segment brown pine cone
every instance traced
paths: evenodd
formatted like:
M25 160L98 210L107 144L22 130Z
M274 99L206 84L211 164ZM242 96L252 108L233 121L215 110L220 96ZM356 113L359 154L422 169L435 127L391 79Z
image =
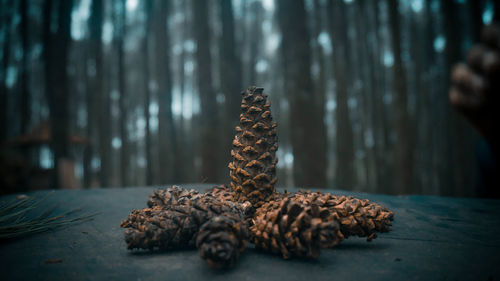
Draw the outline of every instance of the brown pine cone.
M129 217L120 224L121 228L128 228L125 233L125 239L128 249L132 249L139 248L152 250L156 248L162 250L178 248L193 247L194 243L193 236L197 233L199 226L191 209L183 206L176 210L172 209L166 209L159 206L151 208L147 208L140 210L133 210ZM203 215L198 213L196 215Z
M235 201L235 194L233 190L229 187L224 185L218 185L220 186L215 186L207 191L207 193L211 193L214 196L218 198L222 201Z
M260 208L256 210L256 214L253 220L253 224L250 228L250 238L257 248L274 253L280 253L286 259L290 258L294 256L315 258L319 256L320 252L320 248L330 247L339 243L343 239L338 223L334 220L328 220L330 213L327 208L323 208L315 204L306 204L288 197L284 197L264 204Z
M188 200L200 193L192 189L188 190L178 186L174 185L174 186L164 189L160 189L155 191L150 195L148 200L147 205L151 208L155 206L169 206L178 205L180 200Z
M345 238L352 236L366 237L369 242L376 237L375 232L388 232L392 223L394 214L386 208L379 205L368 200L363 200L351 197L341 196L338 197L331 194L318 192L304 191L299 191L289 197L307 204L316 204L323 208L327 208L330 212L329 220L334 220L339 222L341 232Z
M248 235L248 229L245 222L238 217L227 214L226 215L213 217L202 226L197 236L196 243L197 248L199 248L201 257L212 267L219 268L229 267L233 265L245 248Z
M132 211L128 218L121 223L121 227L125 228L129 228L125 233L125 239L129 249L139 248L146 249L166 249L190 247L194 247L195 237L202 225L213 217L221 215L229 215L244 220L252 211L252 207L249 202L241 203L237 203L230 201L222 201L211 193L201 194L195 191L187 191L184 189L180 188L174 192L164 192L165 197L151 202L177 202L167 205L159 205L144 209ZM162 192L155 192L152 197L156 198L158 194L162 194ZM176 200L170 200L179 194Z
M236 127L236 133L233 143L233 148L231 151L232 160L229 165L231 181L230 185L235 192L235 197L239 202L250 201L255 207L259 207L263 202L267 201L275 192L274 186L277 180L276 175L276 167L277 159L275 155L278 147L278 141L276 133L276 123L272 121L270 107L270 103L267 99L267 95L263 93L263 88L259 88L252 86L242 93L243 97L241 106L242 112L240 116L240 125Z

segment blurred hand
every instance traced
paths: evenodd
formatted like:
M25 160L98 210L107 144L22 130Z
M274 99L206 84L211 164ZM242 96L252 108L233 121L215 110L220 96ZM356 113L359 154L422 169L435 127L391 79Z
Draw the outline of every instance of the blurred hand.
M497 146L499 125L497 120L500 116L499 100L500 90L500 26L497 24L493 24L484 28L481 37L481 42L470 49L468 53L466 63L457 64L453 69L451 76L451 87L449 93L450 103L468 119L472 124L488 141L492 147Z

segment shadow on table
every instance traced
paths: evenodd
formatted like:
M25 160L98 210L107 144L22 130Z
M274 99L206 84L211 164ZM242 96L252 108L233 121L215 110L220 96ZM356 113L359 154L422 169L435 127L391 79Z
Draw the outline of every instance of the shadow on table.
M160 250L156 249L152 250L142 249L138 249L130 250L128 253L129 256L134 256L139 257L143 256L144 257L154 256L171 255L175 255L181 253L188 253L193 254L191 253L197 252L197 249L184 249L180 248L178 249Z

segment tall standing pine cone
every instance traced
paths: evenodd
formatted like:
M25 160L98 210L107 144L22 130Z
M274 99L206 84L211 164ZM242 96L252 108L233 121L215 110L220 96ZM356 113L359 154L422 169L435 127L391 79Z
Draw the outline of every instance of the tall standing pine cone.
M278 146L278 141L276 133L276 123L272 121L270 107L270 103L267 99L267 95L263 93L263 88L259 88L252 86L242 93L243 97L241 106L242 112L240 116L240 125L236 127L236 133L233 143L233 148L231 151L232 160L229 165L231 181L230 185L235 192L235 199L240 202L249 200L256 207L260 206L272 196L275 192L274 185L277 181L276 174L276 166L277 162L276 153Z

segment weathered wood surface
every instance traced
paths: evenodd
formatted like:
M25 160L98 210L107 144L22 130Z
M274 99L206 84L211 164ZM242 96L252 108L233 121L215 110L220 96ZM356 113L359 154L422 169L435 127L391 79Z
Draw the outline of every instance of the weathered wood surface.
M372 200L394 210L395 216L392 232L383 234L370 243L361 238L350 238L333 249L323 250L318 260L283 260L278 256L262 253L252 248L248 249L234 268L224 271L211 270L200 257L196 250L166 252L128 251L123 238L123 230L118 226L132 209L145 207L147 198L153 188L143 188L119 188L84 190L64 190L54 192L43 204L47 207L59 204L58 209L66 210L82 206L88 212L101 212L93 220L29 237L0 244L0 258L1 280L260 280L430 280L499 280L500 274L500 200L449 198L426 196L406 196L402 197L356 193L328 190L335 194L351 195ZM46 264L46 260L62 259L59 263ZM211 185L198 185L198 189L205 189ZM0 201L8 199L4 196ZM184 185L191 188L196 186Z

